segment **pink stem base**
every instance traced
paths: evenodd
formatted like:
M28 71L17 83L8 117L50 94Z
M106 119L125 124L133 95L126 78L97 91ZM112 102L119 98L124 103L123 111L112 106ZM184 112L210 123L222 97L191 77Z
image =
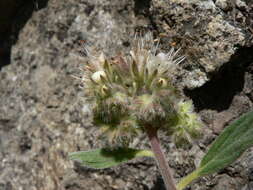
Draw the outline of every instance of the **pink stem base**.
M157 134L157 129L156 129L152 127L146 127L146 131L150 141L152 150L154 152L158 166L160 170L162 176L167 190L176 190L176 186L172 175L171 172L171 170L169 166L161 149L160 141L159 140Z

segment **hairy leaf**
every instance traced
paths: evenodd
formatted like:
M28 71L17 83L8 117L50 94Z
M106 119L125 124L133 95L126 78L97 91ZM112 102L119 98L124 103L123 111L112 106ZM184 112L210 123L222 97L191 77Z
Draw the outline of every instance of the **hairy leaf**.
M221 169L222 169L233 162L247 149L253 145L253 111L250 112L242 116L237 120L227 127L225 129L219 137L215 141L212 145L207 153L202 160L200 166L199 174L202 175L208 174L216 172Z
M181 180L177 186L177 189L180 190L184 189L190 182L197 178L205 175L214 173L224 168L232 163L241 156L244 151L252 146L253 146L253 111L247 113L242 116L227 127L225 129L220 135L214 142L207 153L203 158L201 162L200 167Z
M71 160L75 160L81 162L82 165L93 168L98 169L108 168L111 167L116 166L122 163L138 157L146 156L150 156L153 157L153 153L151 151L147 150L141 150L129 148L125 148L109 149L103 148L101 149L96 149L89 151L83 151L70 153L69 156Z

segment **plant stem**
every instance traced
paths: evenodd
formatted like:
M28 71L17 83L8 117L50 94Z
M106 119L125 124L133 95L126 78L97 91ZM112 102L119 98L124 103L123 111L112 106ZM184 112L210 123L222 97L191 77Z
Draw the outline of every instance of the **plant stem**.
M150 126L146 126L146 131L150 141L152 150L153 151L156 158L156 160L162 176L167 190L177 190L176 187L173 177L171 173L171 170L169 166L161 149L160 141L159 140L157 134L157 129L154 128Z
M178 190L182 190L189 184L194 180L199 177L198 172L200 171L196 170L195 171L191 173L185 177L177 184L177 188Z

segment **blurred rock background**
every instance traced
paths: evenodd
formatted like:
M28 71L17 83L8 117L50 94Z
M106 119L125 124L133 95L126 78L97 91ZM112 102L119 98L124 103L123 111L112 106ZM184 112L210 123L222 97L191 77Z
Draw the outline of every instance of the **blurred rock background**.
M82 101L83 93L78 87L78 81L72 79L71 75L79 74L78 69L84 62L75 55L78 51L78 44L83 40L95 47L103 50L108 55L115 55L121 51L126 52L136 31L150 31L157 37L161 37L161 49L165 51L172 47L181 48L181 53L187 56L187 60L181 65L182 71L177 75L178 86L183 89L186 96L192 99L205 124L203 139L187 149L176 149L169 139L161 134L169 163L177 180L191 171L197 166L208 146L229 122L253 108L253 2L249 0L90 0L1 0L0 5L0 190L114 190L118 189L127 190L164 190L163 182L153 160L147 158L139 159L115 168L103 170L96 170L88 169L68 160L67 154L74 151L85 150L100 146L101 142L96 140L97 130L92 124L89 111L86 104ZM233 165L221 171L216 175L205 177L193 183L189 189L200 190L253 190L253 150L249 150ZM136 140L137 146L148 146L146 139L140 141Z

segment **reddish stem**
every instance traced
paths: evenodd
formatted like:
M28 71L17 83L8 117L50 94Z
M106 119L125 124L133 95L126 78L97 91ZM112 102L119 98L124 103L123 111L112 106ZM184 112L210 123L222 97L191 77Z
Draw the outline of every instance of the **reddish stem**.
M176 190L176 186L172 175L171 172L171 170L169 166L161 149L160 141L159 140L157 134L157 129L149 126L145 128L147 129L146 130L147 134L150 140L152 151L154 152L158 166L160 170L162 176L167 190Z

